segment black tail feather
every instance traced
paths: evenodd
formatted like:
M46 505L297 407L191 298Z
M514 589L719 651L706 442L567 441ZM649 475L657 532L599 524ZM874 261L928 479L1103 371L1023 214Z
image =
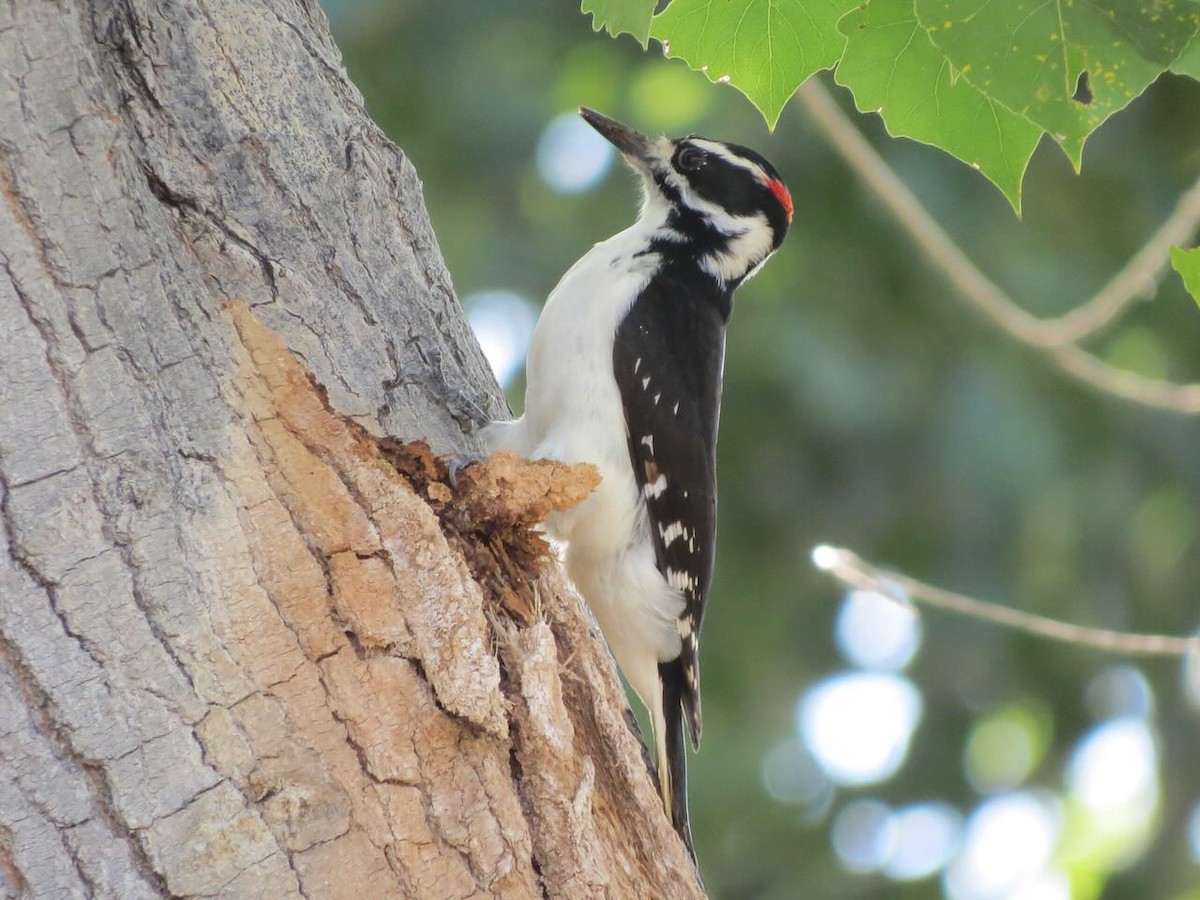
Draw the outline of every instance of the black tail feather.
M660 784L665 785L670 797L664 796L664 801L669 801L669 808L674 828L678 832L694 862L696 861L690 826L688 807L687 772L684 702L689 693L681 660L676 659L666 663L660 663L658 669L660 682L662 686L662 698L665 727L663 736L667 773L659 773Z

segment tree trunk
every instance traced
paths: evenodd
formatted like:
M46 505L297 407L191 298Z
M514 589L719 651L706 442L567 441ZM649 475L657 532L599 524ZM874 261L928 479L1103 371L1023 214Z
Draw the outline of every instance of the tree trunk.
M538 561L538 540L504 504L519 487L544 514L577 475L511 464L487 502L453 495L420 448L385 449L370 435L427 440L437 451L469 450L472 410L498 411L503 403L458 308L410 164L366 117L316 4L302 0L94 0L0 1L0 868L4 896L430 897L523 896L698 897L702 889L662 813L610 661L554 562Z

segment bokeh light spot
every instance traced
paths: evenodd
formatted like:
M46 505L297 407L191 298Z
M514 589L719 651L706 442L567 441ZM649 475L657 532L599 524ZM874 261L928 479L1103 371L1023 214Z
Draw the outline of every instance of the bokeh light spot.
M1193 708L1200 709L1200 651L1193 649L1185 658L1181 667L1181 673L1182 687L1184 695Z
M1157 752L1154 740L1145 722L1139 718L1126 717L1108 721L1097 726L1082 739L1073 752L1067 767L1067 783L1070 791L1080 802L1095 810L1106 810L1134 805L1143 806L1154 803L1158 792L1157 769Z
M832 830L832 840L835 851L843 867L852 873L865 874L878 870L883 864L891 849L892 833L892 816L887 806L876 800L865 799L852 802L842 809L835 819Z
M990 712L976 723L970 732L964 751L964 765L967 777L973 787L982 793L991 793L1010 790L1021 784L1041 761L1051 741L1052 717L1044 711L1027 704L1014 704Z
M1087 685L1085 697L1089 711L1098 720L1130 716L1146 718L1153 714L1154 702L1153 691L1144 674L1133 665L1117 665L1105 669L1091 679Z
M882 867L883 873L894 880L911 881L929 877L944 867L958 848L962 830L962 820L958 811L943 803L915 804L893 813L891 825L892 838L888 856Z
M537 308L523 297L508 291L489 291L470 295L462 302L475 335L497 379L502 386L507 386L522 367L538 316Z
M592 187L602 178L611 166L614 155L613 147L589 125L574 112L560 116L551 121L539 139L536 152L537 166L540 176L553 190L566 194L579 193Z
M802 742L794 738L787 738L776 743L768 752L763 760L762 773L763 784L769 794L778 802L804 808L806 812L813 815L825 812L833 798L833 786Z
M983 802L970 816L961 850L945 873L946 892L954 900L991 900L1016 896L1019 888L1037 883L1046 870L1058 840L1061 818L1056 804L1028 792L1015 792L994 797Z
M551 87L554 108L568 109L584 105L608 115L627 94L626 78L630 70L624 56L615 42L587 41L574 46L560 63Z
M1051 868L1018 886L1005 900L1072 900L1073 895L1071 880L1065 872Z
M907 665L918 649L921 635L920 620L914 607L906 605L875 591L855 590L847 593L840 609L835 628L837 643L846 659L859 667L896 672Z
M672 133L686 129L706 111L713 95L711 87L687 68L663 61L647 65L641 69L631 86L630 101L638 120L653 123L656 128Z
M797 713L799 733L826 775L841 785L861 785L879 782L894 774L905 759L911 737L919 720L922 708L920 693L908 680L895 675L879 673L849 673L826 679L809 689L799 701Z
M1189 845L1192 857L1195 862L1200 866L1200 802L1193 809L1188 821L1188 835Z
M1130 522L1130 536L1135 558L1144 573L1157 580L1168 577L1177 570L1195 540L1197 527L1193 501L1188 492L1180 488L1167 488L1151 494L1139 505Z

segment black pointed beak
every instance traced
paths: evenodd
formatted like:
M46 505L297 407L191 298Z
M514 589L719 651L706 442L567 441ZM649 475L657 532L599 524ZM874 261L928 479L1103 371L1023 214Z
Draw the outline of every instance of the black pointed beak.
M652 161L658 157L656 150L657 141L628 126L585 107L580 109L580 116L620 151L631 164L644 171L648 169Z

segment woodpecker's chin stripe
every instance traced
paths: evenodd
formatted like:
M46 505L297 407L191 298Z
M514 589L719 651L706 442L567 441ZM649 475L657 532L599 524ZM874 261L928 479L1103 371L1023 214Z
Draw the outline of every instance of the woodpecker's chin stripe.
M581 504L547 519L546 528L565 545L566 570L592 611L622 672L650 713L663 806L689 851L685 733L698 748L701 731L699 637L714 568L717 513L716 447L726 332L736 288L782 244L793 215L792 198L772 164L748 147L692 136L676 139L650 137L588 108L579 114L643 175L644 203L636 224L590 249L552 290L537 324L527 358L525 414L516 422L491 424L484 435L492 450L509 449L527 457L591 463L601 471L601 485Z

